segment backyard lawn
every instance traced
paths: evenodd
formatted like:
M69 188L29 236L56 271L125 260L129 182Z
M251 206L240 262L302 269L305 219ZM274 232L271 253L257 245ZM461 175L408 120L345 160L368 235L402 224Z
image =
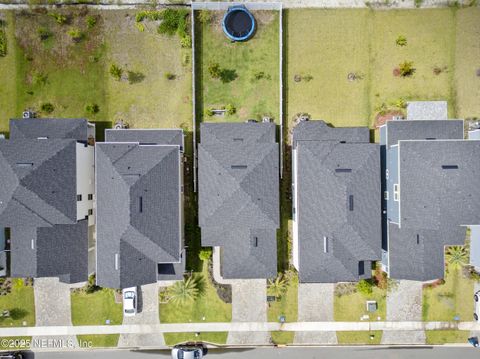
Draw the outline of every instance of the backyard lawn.
M480 11L473 8L461 9L445 8L437 9L377 11L367 10L320 10L306 9L286 11L286 52L287 60L286 85L287 120L291 120L296 113L309 113L314 119L323 119L335 126L373 126L376 115L380 112L392 110L403 110L403 102L410 100L447 100L449 107L449 114L452 118L480 116L480 82L474 73L479 67L480 46L478 40L480 25L477 21ZM405 61L412 62L413 75L405 77L394 75L394 69Z
M291 275L287 275L287 285L285 293L277 301L268 303L267 318L269 322L278 322L280 316L285 316L286 322L296 322L298 318L298 276L292 273ZM295 332L272 332L271 334L273 342L276 344L286 344L293 343ZM268 295L273 294L267 292Z
M112 334L108 335L78 335L77 338L79 342L79 346L83 348L87 347L117 347L119 338L119 334ZM88 345L83 344L87 343Z
M336 332L338 344L343 344L347 345L354 344L352 345L359 344L380 344L382 336L382 331L338 331ZM373 340L371 337L373 334Z
M473 313L473 292L474 284L473 280L465 278L462 274L461 269L449 269L445 276L445 284L437 285L432 288L424 287L423 292L423 321L453 321L457 315L460 321L471 321Z
M176 304L171 302L159 304L160 323L178 323L201 322L230 322L232 317L232 305L221 300L209 278L207 260L202 265L202 272L194 274L203 278L203 286L202 294L193 301L183 304ZM195 333L165 333L164 336L166 342L170 344L187 341L198 341L203 340L209 342L220 344L225 344L228 333L200 333L200 336L195 336Z
M115 303L114 295L114 291L110 289L101 289L90 294L87 294L83 291L72 291L71 295L72 325L107 325L106 321L109 320L111 325L119 325L123 323L122 304L120 303Z
M252 11L257 23L257 29L253 38L245 42L232 42L227 39L222 30L221 23L223 12L219 11L208 11L209 16L200 16L200 11L196 19L196 31L197 89L198 115L202 116L206 109L220 109L224 106L233 105L236 110L234 114L222 116L203 116L203 121L241 121L251 118L260 119L265 115L272 117L279 123L280 86L279 81L279 16L277 11ZM209 70L211 64L219 64L221 78L213 78ZM201 23L201 17L211 17Z
M35 316L34 293L33 287L30 285L25 286L23 279L17 278L12 278L11 292L5 295L0 295L0 313L7 309L10 313L10 317L0 317L0 327L4 327L35 326Z

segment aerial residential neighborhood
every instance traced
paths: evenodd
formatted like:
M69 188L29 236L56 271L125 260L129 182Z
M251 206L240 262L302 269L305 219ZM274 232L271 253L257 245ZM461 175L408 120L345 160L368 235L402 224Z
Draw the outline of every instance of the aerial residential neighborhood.
M349 0L215 1L4 1L0 4L0 358L147 358L200 359L204 357L239 358L299 358L350 357L423 358L478 357L480 330L480 8L476 0L400 0L378 1Z

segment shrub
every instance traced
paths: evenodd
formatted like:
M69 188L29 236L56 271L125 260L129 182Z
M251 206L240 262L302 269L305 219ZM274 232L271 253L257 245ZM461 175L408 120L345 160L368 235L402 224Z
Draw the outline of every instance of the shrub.
M446 251L445 258L447 262L448 265L452 268L457 269L455 268L460 268L468 263L469 258L469 254L465 247L466 246L450 246Z
M131 84L133 84L141 82L145 79L145 75L143 73L136 71L129 71L127 72L128 82Z
M405 36L401 35L399 35L396 40L396 45L400 46L402 47L407 45L407 38Z
M90 15L86 17L86 24L88 29L90 29L94 28L97 22L97 20L95 16Z
M367 296L373 293L373 283L371 282L373 281L361 279L357 284L357 288L358 292L366 296Z
M190 35L186 34L186 35L182 37L180 41L181 47L186 48L191 48L192 44L192 39Z
M212 19L212 14L210 11L206 10L201 10L200 12L199 10L198 19L199 21L204 24L210 23L210 22Z
M412 61L403 61L399 66L400 76L404 77L408 77L412 75L415 71L414 64Z
M235 69L222 69L220 73L220 79L222 82L223 83L228 83L234 81L238 76Z
M414 0L415 7L417 8L421 7L421 6L423 2L423 0Z
M279 273L275 279L268 279L267 289L267 293L276 297L277 298L279 298L286 292L288 284L287 282L281 273Z
M181 36L187 33L187 27L186 18L188 14L188 11L181 9L171 9L169 8L164 10L161 14L162 21L157 30L159 34L173 35L177 33Z
M66 15L58 13L49 13L49 16L53 17L55 19L56 23L60 25L65 25L63 24L67 23L68 19Z
M137 13L135 18L137 23L145 20L156 21L160 20L162 17L162 13L161 11L151 10L144 10L146 11L141 11Z
M206 117L210 117L213 116L213 110L210 108L205 108L204 113L204 114Z
M41 106L41 111L45 112L46 113L52 113L54 110L54 105L50 103L43 103Z
M67 34L71 37L74 42L78 42L80 41L84 38L84 34L80 29L76 27L71 27L67 32Z
M181 305L190 302L194 301L201 295L202 291L203 277L199 276L189 276L182 281L178 281L172 286L168 287L168 294L172 303L176 305Z
M2 29L0 29L0 57L5 57L7 54L7 37L5 31Z
M123 69L115 64L111 64L109 71L110 74L115 80L120 81L123 73Z
M208 247L206 247L201 249L198 255L200 260L204 261L208 261L211 257L212 255L212 248Z
M211 77L215 79L220 78L221 74L222 76L222 71L219 64L217 63L210 63L208 66L208 71Z
M232 115L236 113L236 109L234 105L232 104L227 104L225 107L226 112L228 115Z
M304 75L302 76L302 80L306 82L310 82L313 78L313 76L309 74Z
M85 108L86 112L93 115L98 113L100 110L100 108L98 104L94 103L90 104L87 104Z
M51 31L44 27L40 27L37 29L37 33L41 41L47 40L48 38L52 36L52 35Z
M101 289L101 287L96 285L96 276L97 275L93 274L88 277L88 282L86 286L85 291L88 294L90 294L95 292Z
M174 80L176 77L176 75L170 72L166 72L164 75L167 80Z

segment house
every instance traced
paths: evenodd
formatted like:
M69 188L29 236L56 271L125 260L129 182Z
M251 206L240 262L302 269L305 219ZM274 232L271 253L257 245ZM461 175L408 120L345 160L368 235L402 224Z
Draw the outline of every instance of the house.
M88 258L88 239L89 225L93 225L94 189L94 148L89 143L94 142L94 126L83 119L19 119L10 121L10 139L0 141L0 175L2 186L0 190L0 227L9 228L11 257L10 277L59 277L62 282L72 283L86 281L89 273Z
M382 153L383 193L383 220L386 239L383 243L383 267L391 278L427 281L444 277L444 256L445 246L464 244L467 226L480 224L480 189L476 184L480 174L480 141L464 139L464 125L462 120L447 120L446 102L432 102L420 103L414 102L407 105L407 120L390 121L380 128L380 136Z
M277 231L279 227L279 146L276 140L276 128L274 123L202 123L200 130L201 141L198 146L199 222L203 246L220 247L220 267L222 277L226 279L239 279L268 278L277 276Z
M97 204L96 220L97 226L97 284L103 287L122 288L154 283L160 280L172 280L184 278L185 254L183 236L183 153L184 143L182 130L122 130L105 130L105 143L96 143L96 182Z
M349 282L371 277L372 263L381 260L381 202L380 149L378 144L370 143L370 133L367 127L349 128L332 128L322 121L305 121L297 124L293 132L292 164L293 234L293 263L299 273L299 282L324 283Z

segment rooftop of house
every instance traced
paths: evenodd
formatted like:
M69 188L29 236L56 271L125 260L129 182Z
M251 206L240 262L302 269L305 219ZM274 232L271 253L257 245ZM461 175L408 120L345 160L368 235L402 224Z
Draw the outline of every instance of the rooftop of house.
M97 256L97 282L103 287L122 288L156 282L158 273L158 263L169 263L180 262L181 242L181 218L180 149L178 145L140 145L136 143L96 143Z
M67 283L85 282L88 278L88 220L82 220L75 224L65 225L56 225L52 227L26 227L11 228L11 256L12 260L11 269L11 276L16 277L59 277L60 281Z
M94 131L90 131L89 127L93 126L85 119L42 119L34 118L32 119L14 119L10 120L10 139L35 139L39 138L54 139L74 139L78 141L85 142L87 141L90 133L94 135Z
M105 142L137 142L143 145L178 145L183 151L184 145L184 135L182 129L107 129L105 132Z
M51 226L55 224L73 224L77 222L76 184L76 141L56 139L46 140L17 139L13 140L0 141L0 181L2 185L0 192L0 226L15 227L23 226L38 227Z
M370 142L370 131L368 127L340 127L336 128L329 126L326 122L319 120L313 121L303 121L298 123L295 127L293 133L293 142L295 147L298 140L307 141L318 141L325 140L323 141L347 142L351 143L360 142Z
M207 246L222 246L222 274L227 278L266 278L276 275L276 231L279 227L279 147L275 140L276 126L272 123L247 123L217 124L210 123L201 125L201 142L198 149L199 163L199 224L202 230L202 245Z
M369 262L381 259L381 241L380 150L379 145L367 142L341 143L335 129L328 129L328 133L332 134L331 139L323 133L316 141L309 134L307 142L302 140L301 134L297 136L295 185L296 195L296 218L298 225L299 255L299 274L301 282L331 282L356 281L364 277L370 277ZM370 136L367 131L362 139L360 135L352 139L358 141L367 140Z

